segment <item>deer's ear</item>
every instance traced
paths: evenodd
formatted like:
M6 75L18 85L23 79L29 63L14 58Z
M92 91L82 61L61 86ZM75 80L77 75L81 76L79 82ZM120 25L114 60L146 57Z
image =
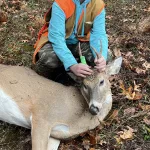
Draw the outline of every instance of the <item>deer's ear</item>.
M119 73L121 67L122 61L122 57L119 57L117 58L111 62L109 63L108 64L106 68L106 73L109 75L114 75Z
M81 84L83 81L83 79L77 76L73 73L71 72L67 72L68 75L77 83Z

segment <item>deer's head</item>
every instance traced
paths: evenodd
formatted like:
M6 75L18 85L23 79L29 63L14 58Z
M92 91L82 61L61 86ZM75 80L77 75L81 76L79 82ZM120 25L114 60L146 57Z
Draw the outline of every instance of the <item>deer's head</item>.
M111 89L109 81L109 76L112 75L116 74L119 72L121 65L122 61L122 57L120 57L114 60L114 61L110 63L106 66L106 70L102 72L97 72L97 70L93 69L93 73L94 72L92 75L88 76L84 79L83 78L82 83L80 89L82 94L86 100L89 106L89 111L90 111L92 115L98 115L102 108L103 108L104 104L111 105L112 105L112 96Z
M73 78L76 82L80 82L81 84L80 89L82 94L86 100L89 106L89 110L92 115L98 115L102 110L103 112L103 106L110 105L110 109L111 108L112 102L112 96L111 89L109 81L109 76L117 74L120 70L122 62L122 57L120 57L107 64L106 69L105 71L99 72L97 70L93 69L93 73L94 72L92 75L88 76L84 79L80 79L80 81L78 77L73 77ZM97 58L101 57L101 55L97 53L95 49L92 49L95 51Z

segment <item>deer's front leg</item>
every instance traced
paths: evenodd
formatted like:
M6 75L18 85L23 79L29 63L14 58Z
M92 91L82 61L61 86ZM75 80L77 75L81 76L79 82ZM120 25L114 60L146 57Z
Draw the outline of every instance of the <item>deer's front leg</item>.
M31 130L32 138L32 150L47 150L48 148L48 144L50 133L50 127L48 123L44 122L44 120L42 120L34 119L33 117L32 122L32 132Z

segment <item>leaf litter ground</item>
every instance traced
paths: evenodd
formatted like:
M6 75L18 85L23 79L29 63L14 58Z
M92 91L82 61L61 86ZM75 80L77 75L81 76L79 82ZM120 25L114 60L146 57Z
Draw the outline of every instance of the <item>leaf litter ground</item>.
M114 99L112 110L105 120L100 126L93 130L81 135L74 140L62 142L59 148L61 150L140 150L150 150L150 41L149 43L150 35L150 9L149 0L118 0L114 1L110 0L106 0L106 8L107 14L106 18L107 26L107 31L109 39L109 50L113 53L114 57L123 56L123 63L121 71L119 74L110 78L112 85L113 101ZM0 63L15 65L23 65L32 67L32 62L33 46L36 40L38 31L43 23L43 14L47 11L48 1L44 2L41 0L22 0L24 1L16 0L0 0L0 7ZM0 149L5 150L31 150L31 143L30 130L0 122Z

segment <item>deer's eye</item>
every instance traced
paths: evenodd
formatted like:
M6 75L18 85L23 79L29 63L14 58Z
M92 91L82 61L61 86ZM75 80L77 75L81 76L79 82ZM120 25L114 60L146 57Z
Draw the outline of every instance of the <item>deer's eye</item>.
M104 80L101 80L99 85L102 86L104 84Z

